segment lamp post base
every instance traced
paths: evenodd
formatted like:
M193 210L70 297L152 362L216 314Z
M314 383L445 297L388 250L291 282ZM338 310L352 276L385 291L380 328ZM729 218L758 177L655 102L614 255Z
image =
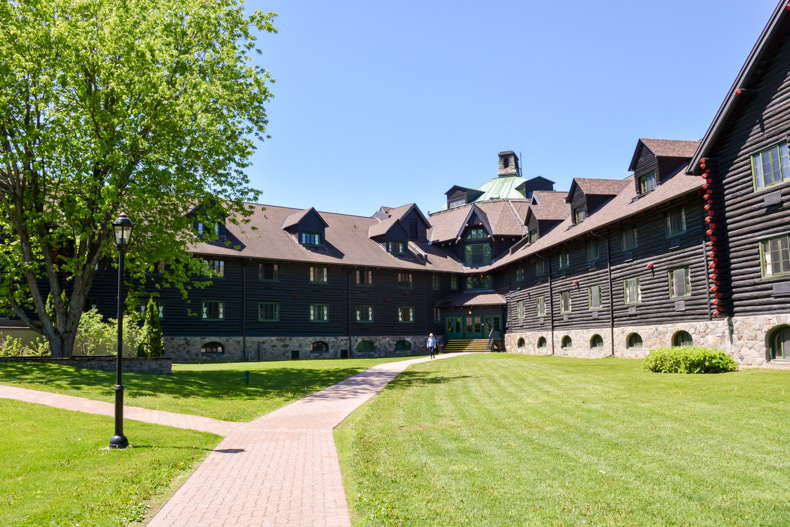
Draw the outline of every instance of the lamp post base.
M123 435L116 435L111 438L109 446L111 448L125 448L129 446L128 439Z

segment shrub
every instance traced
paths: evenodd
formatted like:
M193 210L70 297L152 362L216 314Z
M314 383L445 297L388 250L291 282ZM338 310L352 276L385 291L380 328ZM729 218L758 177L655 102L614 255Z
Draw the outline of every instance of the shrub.
M642 364L645 370L663 373L721 373L734 371L738 368L736 361L724 352L719 350L695 346L686 346L682 347L669 347L652 349Z
M8 336L0 337L0 357L20 356L22 355L23 347L21 343L21 339Z
M140 333L139 342L137 346L137 353L138 357L161 357L163 353L162 332L158 316L158 308L152 296L147 305L145 313L143 326Z

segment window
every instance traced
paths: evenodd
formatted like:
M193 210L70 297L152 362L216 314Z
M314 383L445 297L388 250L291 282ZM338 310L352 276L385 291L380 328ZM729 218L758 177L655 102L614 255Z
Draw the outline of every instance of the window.
M752 156L751 160L754 185L755 191L781 183L785 180L790 178L790 160L788 154L788 146L786 142L780 144L758 153Z
M684 233L686 230L685 212L683 207L678 207L668 211L665 215L666 227L666 237L670 237L677 236Z
M565 250L564 250L559 253L559 269L562 270L567 269L569 266L570 261L569 258L569 252Z
M451 275L450 280L450 289L454 291L458 289L458 283L457 276L455 275Z
M321 245L322 240L320 239L322 238L320 233L304 232L300 232L300 244L307 246L317 246Z
M546 305L545 298L544 296L540 296L536 298L537 314L538 317L542 317L546 316Z
M561 348L566 349L571 348L573 345L571 337L567 335L564 335L561 341Z
M398 285L402 287L412 287L413 283L412 278L412 274L409 272L398 272Z
M540 349L545 349L547 346L547 342L546 338L541 336L538 340L537 343L537 348Z
M309 318L310 322L328 322L328 306L324 304L311 304L309 307Z
M790 236L782 236L774 239L761 241L760 245L762 276L768 278L790 274Z
M588 288L588 304L590 310L601 309L602 305L601 294L601 285L593 285Z
M373 281L372 280L372 270L356 270L356 285L371 285Z
M400 340L396 342L395 347L395 351L407 351L411 350L411 344L409 341L405 340Z
M586 251L587 261L591 263L596 262L599 258L599 239L592 237L586 241Z
M691 336L688 332L684 331L679 331L672 337L672 346L678 347L693 346L693 340Z
M329 347L328 343L321 341L316 341L311 344L310 351L313 352L327 352L329 351Z
M517 303L517 316L520 320L521 319L525 318L525 301L520 299Z
M780 361L785 361L790 360L790 327L784 325L773 332L770 337L769 343L771 360Z
M564 291L560 293L560 301L561 313L572 313L571 298L571 291Z
M599 349L603 348L604 344L603 339L599 334L595 334L591 337L590 342L590 348L593 349Z
M466 200L465 198L461 198L461 199L454 200L449 202L448 204L448 208L450 209L462 206L466 204Z
M530 243L534 243L539 239L538 230L537 228L529 231L529 237Z
M669 294L670 298L685 297L691 295L690 271L688 267L687 267L670 270L668 275L669 285Z
M440 289L440 279L438 274L433 274L432 277L432 290L436 291Z
M466 236L466 240L482 240L487 239L488 235L487 231L483 228L477 227L479 228L474 228L469 230Z
M164 311L165 306L164 301L159 299L154 300L156 306L157 312L157 318L162 321L165 318ZM144 316L147 310L147 303L141 303L139 307L141 316L145 317ZM96 310L95 303L95 299L94 304L92 308ZM91 301L90 297L87 301Z
M635 278L630 278L625 280L624 285L624 300L625 304L636 304L641 302L641 291L640 287L639 278L637 277Z
M356 350L358 352L369 353L375 351L375 347L372 341L368 340L363 340L358 343Z
M642 339L640 335L636 333L631 333L627 338L627 348L643 348L643 343Z
M491 289L493 286L492 277L489 275L473 275L467 277L466 282L466 289L468 290Z
M436 306L433 310L434 316L434 322L441 322L441 309L437 307Z
M622 250L627 251L631 250L637 247L637 234L636 227L632 225L623 228L622 235Z
M94 297L87 297L85 303L85 311L88 311L93 309L97 310L98 308L98 300ZM143 307L142 313L144 313L145 306L143 304L142 309Z
M373 322L373 307L368 305L360 305L356 307L356 322Z
M545 261L541 259L537 259L535 263L535 276L537 277L544 276L545 274Z
M201 348L201 353L207 353L211 354L224 353L224 348L221 343L214 342L210 342L204 344Z
M398 321L404 323L409 323L414 322L414 311L412 307L408 306L403 306L398 308Z
M203 260L203 275L205 276L217 278L224 278L224 260Z
M523 266L518 266L516 269L516 281L520 282L524 280L525 278L525 271Z
M657 186L657 176L655 172L650 173L639 177L639 184L640 194L644 195L649 192L654 190Z
M389 241L388 244L388 252L395 255L404 255L404 242L400 241Z
M224 301L202 301L202 320L224 320Z
M271 322L275 322L279 321L279 304L272 302L262 302L258 304L258 320L261 321Z
M573 212L574 214L574 223L578 224L579 223L583 222L586 218L586 210L584 206L580 206L580 207L575 208Z
M476 267L491 264L491 246L487 243L475 243L465 245L465 265L471 267Z
M520 348L524 348L525 346L525 342L524 338L519 338L517 342L517 347Z
M309 272L310 282L315 283L328 283L328 268L324 266L311 266Z
M259 280L276 281L278 280L278 264L269 262L264 263L260 263L259 266L258 276Z

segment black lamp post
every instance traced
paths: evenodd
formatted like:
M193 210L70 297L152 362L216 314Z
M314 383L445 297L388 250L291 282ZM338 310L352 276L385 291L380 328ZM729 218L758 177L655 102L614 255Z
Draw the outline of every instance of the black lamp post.
M117 308L118 323L117 336L117 369L115 391L115 435L111 438L109 448L126 448L129 444L127 439L123 434L123 396L122 373L123 363L122 350L123 346L122 335L123 307L123 281L124 255L130 241L133 225L131 221L125 213L121 213L117 219L112 223L115 239L115 243L119 250Z

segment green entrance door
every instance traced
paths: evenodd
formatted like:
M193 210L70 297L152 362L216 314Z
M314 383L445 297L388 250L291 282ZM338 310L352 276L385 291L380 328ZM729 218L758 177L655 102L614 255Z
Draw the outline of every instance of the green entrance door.
M483 334L483 338L487 338L502 339L501 317L497 315L484 315Z
M482 324L482 317L478 315L465 316L465 330L464 339L474 339L483 337Z
M462 317L446 317L446 337L448 340L453 339L459 339L463 338L463 323Z

